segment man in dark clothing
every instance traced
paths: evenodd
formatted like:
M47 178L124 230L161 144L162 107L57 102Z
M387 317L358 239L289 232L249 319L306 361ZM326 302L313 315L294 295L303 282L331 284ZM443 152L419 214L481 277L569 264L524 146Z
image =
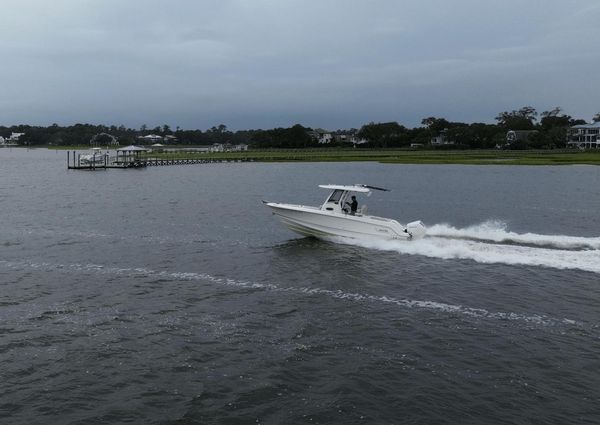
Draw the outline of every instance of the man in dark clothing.
M355 196L351 196L352 202L346 202L346 204L350 205L350 214L354 216L357 211L358 205L358 203Z

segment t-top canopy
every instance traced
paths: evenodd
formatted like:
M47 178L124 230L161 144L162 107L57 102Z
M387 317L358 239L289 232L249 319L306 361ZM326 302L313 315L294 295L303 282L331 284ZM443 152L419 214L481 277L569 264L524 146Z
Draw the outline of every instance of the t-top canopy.
M370 192L370 189L362 185L334 185L331 184L327 185L319 185L320 188L328 189L333 190L340 190L354 192L366 193Z

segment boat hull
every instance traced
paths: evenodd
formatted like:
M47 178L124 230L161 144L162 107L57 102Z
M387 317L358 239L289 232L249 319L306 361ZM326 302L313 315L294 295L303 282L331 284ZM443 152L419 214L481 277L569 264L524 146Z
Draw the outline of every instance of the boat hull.
M103 165L108 162L108 157L106 154L86 155L80 155L79 160L80 164L83 165Z
M285 225L291 230L302 235L322 238L339 237L365 239L406 240L416 239L425 235L425 227L419 222L414 222L404 227L395 220L379 217L359 214L355 215L347 214L342 214L326 211L313 207L268 202L266 204L281 221Z

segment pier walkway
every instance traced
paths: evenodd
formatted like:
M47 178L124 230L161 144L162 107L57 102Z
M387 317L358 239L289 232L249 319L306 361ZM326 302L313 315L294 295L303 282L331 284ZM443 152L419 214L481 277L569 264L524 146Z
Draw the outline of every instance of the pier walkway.
M82 160L81 155L73 151L72 153L68 151L67 160L67 169L88 170L123 169L140 168L145 168L151 166L164 166L177 165L200 164L216 163L235 162L254 162L255 158L238 158L224 159L202 158L155 158L125 157L121 156L111 157L107 155L99 156L91 160Z

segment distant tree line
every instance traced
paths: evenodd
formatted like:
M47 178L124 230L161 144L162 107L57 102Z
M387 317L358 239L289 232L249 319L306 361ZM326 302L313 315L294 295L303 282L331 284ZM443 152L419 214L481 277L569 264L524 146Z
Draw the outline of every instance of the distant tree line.
M346 134L365 142L356 146L370 148L399 148L413 146L430 146L441 149L487 149L500 146L511 149L542 149L563 148L566 143L567 129L573 125L586 124L584 120L574 118L563 113L561 108L557 107L539 114L533 107L526 106L516 110L500 112L495 118L497 124L452 122L440 117L428 117L423 119L420 127L408 128L396 122L377 123L371 122L358 129L332 131L334 135ZM140 144L145 142L139 137L151 134L163 137L166 143L174 143L182 145L209 145L217 143L246 144L256 148L304 148L326 146L347 145L334 138L331 143L321 144L311 134L311 129L298 124L288 128L284 128L231 131L223 123L206 130L183 130L178 127L174 130L167 125L150 128L144 125L137 129L115 126L80 124L65 126L54 124L48 127L23 125L0 127L0 136L7 137L13 132L24 133L19 144L70 146L88 144L96 134L107 133L118 139L120 145ZM509 130L527 135L507 145L506 136ZM441 136L445 142L432 146L431 140ZM108 135L105 140L98 136L95 141L100 145L109 143ZM600 113L593 118L600 122Z
M183 130L179 128L173 130L167 125L149 128L143 124L140 129L133 129L122 126L112 126L85 124L77 124L70 126L61 126L54 124L48 127L24 125L8 127L0 127L0 136L7 137L13 132L25 134L19 139L20 144L35 145L48 145L63 146L86 145L98 134L107 133L116 138L121 146L125 145L147 143L139 137L152 134L163 137L172 135L177 144L192 145L208 145L216 143L230 143L237 144L250 142L253 131L241 131L233 132L228 130L226 126L222 124L204 131L198 130ZM107 144L111 141L109 136L96 138L96 142L100 145ZM166 137L165 141L170 140Z

